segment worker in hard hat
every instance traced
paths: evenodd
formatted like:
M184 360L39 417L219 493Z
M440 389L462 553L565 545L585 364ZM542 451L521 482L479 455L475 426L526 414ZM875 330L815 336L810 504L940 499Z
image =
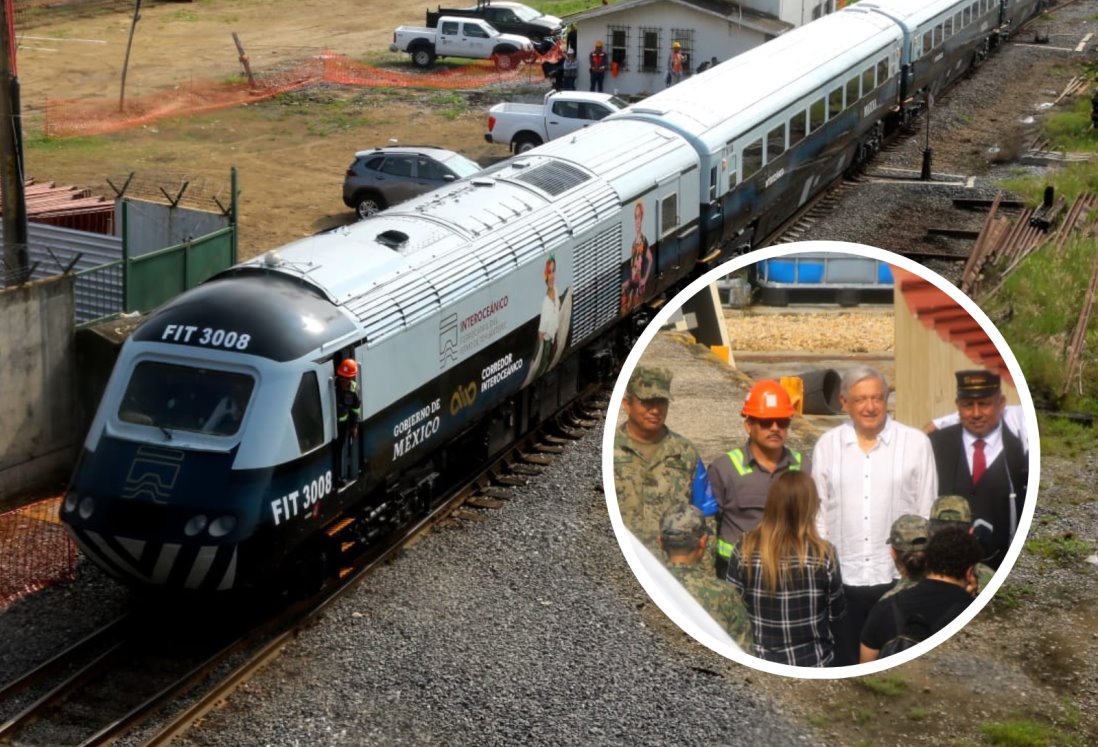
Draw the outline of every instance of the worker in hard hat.
M716 567L717 577L724 578L734 545L744 533L754 528L761 519L771 481L782 472L802 470L810 472L809 458L786 446L792 417L795 411L788 393L776 380L759 380L749 391L741 412L747 437L746 444L718 457L709 467L708 474L713 495L719 507L719 522Z
M608 64L608 59L603 47L603 40L596 40L594 49L589 56L590 91L595 91L602 92L605 75Z
M338 456L337 471L341 485L351 484L358 476L358 460L355 456L357 452L356 444L359 423L361 416L361 397L359 393L357 379L360 367L354 358L346 358L336 368L336 400Z
M671 52L668 59L667 69L668 71L665 81L669 86L677 83L682 80L685 71L689 69L689 64L684 53L680 42L676 41L672 43Z

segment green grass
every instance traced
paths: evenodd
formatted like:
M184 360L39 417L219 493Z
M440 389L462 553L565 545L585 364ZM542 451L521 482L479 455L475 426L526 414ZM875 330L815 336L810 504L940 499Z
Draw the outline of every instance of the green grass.
M908 682L902 677L895 675L886 675L884 676L868 676L856 679L855 684L879 695L892 698L901 696L908 691Z
M1056 194L1065 196L1069 203L1084 191L1098 191L1098 163L1083 162L1081 163L1071 163L1053 175L1019 176L1000 180L999 185L1003 189L1017 194L1025 198L1030 205L1036 205L1041 202L1044 188L1052 181L1056 187Z
M1032 720L1025 719L1000 722L986 722L979 725L985 743L994 747L1082 747L1079 740L1052 727Z
M1001 586L990 603L990 607L993 612L998 613L1011 611L1020 607L1024 599L1033 597L1034 589L1032 584L1008 581Z
M915 721L924 721L929 716L929 712L926 708L919 706L913 706L908 712L908 719Z
M1070 110L1052 112L1044 118L1041 128L1043 134L1050 140L1052 149L1062 152L1095 152L1098 148L1098 141L1094 138L1091 128L1091 103L1089 97L1078 97Z
M1061 397L1065 382L1065 349L1078 319L1098 248L1092 240L1072 239L1059 253L1047 248L1032 254L1009 276L1001 289L991 298L980 301L992 320L1000 320L997 325L1015 354L1038 404L1054 405L1066 409L1091 404L1070 393L1065 399ZM1083 393L1097 391L1092 382L1083 381ZM1084 375L1098 375L1085 365ZM1086 351L1096 349L1088 344Z
M83 154L90 154L113 146L106 137L98 136L91 136L64 138L53 138L46 135L40 130L36 130L24 132L23 145L26 151L59 152L71 153L75 158Z
M1070 459L1098 450L1098 428L1064 418L1040 417L1039 423L1041 450L1043 455L1059 456ZM1091 401L1079 400L1076 406L1087 412L1098 412L1098 406Z
M440 92L428 96L428 102L432 108L440 115L449 120L453 120L458 118L468 111L468 103L466 99L459 94L454 92Z
M1094 552L1094 547L1089 543L1071 536L1061 536L1057 537L1039 537L1029 539L1025 544L1025 548L1034 555L1051 561L1062 567L1069 567L1083 561Z

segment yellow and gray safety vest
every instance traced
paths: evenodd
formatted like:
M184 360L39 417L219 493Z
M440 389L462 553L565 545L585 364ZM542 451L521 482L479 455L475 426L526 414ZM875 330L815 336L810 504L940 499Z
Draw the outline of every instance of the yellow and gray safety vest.
M742 449L736 448L726 453L737 473L741 477L755 472L749 463L745 461ZM730 558L734 545L728 541L718 538L717 553L721 558ZM788 449L792 458L787 468L790 471L800 471L802 463L802 455L798 450Z

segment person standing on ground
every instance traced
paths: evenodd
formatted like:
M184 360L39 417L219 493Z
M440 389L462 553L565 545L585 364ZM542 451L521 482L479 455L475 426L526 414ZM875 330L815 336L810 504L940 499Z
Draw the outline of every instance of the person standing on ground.
M727 579L738 589L744 601L752 628L755 655L766 660L798 666L828 666L834 658L833 624L843 616L845 607L840 566L834 547L817 534L816 523L819 501L814 482L808 474L798 471L786 471L777 476L771 484L762 518L757 527L746 533L734 548L729 562Z
M937 494L937 474L929 439L922 431L891 420L887 412L888 388L884 375L871 367L858 364L843 375L840 402L851 420L824 433L816 443L812 457L812 473L819 490L821 506L818 521L820 535L834 544L843 570L847 615L835 632L836 646L835 667L858 664L861 629L870 610L898 576L886 541L893 521L904 513L926 517Z
M1025 501L1028 481L1028 455L1018 437L1002 424L1006 404L999 375L983 370L956 371L957 387L956 404L960 420L958 424L934 431L930 436L937 468L937 476L941 493L959 495L968 498L977 535L987 552L985 563L996 570L1004 558L1016 531Z
M589 54L590 71L590 91L595 92L602 92L603 88L605 75L608 63L607 56L603 48L603 44L602 40L596 40L594 50Z
M630 377L622 404L627 419L617 431L614 446L614 477L618 506L623 522L644 545L658 555L659 522L662 515L676 505L689 505L692 499L694 478L700 463L698 452L690 440L671 431L665 424L671 400L672 372L667 368L655 366L638 366Z
M713 495L720 509L716 566L716 577L724 579L733 546L745 532L755 527L761 518L769 489L774 478L787 470L811 472L811 464L797 451L787 448L786 443L795 410L788 394L776 380L760 380L753 385L746 398L741 412L747 437L747 443L716 458L709 466L708 474Z

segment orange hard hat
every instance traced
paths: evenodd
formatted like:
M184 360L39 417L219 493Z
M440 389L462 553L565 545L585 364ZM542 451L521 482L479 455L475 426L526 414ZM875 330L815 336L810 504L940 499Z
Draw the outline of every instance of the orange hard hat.
M595 47L599 48L603 46L603 41L601 40L597 40L595 43Z
M352 379L356 377L358 373L359 367L357 363L354 359L348 358L341 362L337 370L337 375L344 378Z
M795 411L788 393L776 380L760 380L750 390L740 415L748 417L763 418L785 418L792 417Z

